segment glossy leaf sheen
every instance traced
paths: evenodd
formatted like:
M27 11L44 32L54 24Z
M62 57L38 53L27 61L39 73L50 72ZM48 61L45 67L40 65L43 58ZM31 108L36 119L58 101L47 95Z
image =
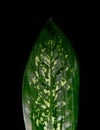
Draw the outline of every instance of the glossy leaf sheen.
M69 41L62 32L55 24L51 19L46 23L46 24L40 34L33 48L31 53L26 67L25 70L23 79L22 96L23 114L25 125L26 130L76 130L77 123L78 117L78 108L79 76L79 69L77 60L76 55Z

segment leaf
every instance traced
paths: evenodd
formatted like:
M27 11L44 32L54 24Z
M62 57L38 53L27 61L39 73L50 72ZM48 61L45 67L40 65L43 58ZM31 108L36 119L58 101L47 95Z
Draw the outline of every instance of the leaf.
M23 116L26 130L76 130L77 123L78 117L78 109L79 77L79 68L78 64L77 57L72 46L69 41L62 32L50 18L48 21L41 32L33 48L26 66L23 79L22 94Z

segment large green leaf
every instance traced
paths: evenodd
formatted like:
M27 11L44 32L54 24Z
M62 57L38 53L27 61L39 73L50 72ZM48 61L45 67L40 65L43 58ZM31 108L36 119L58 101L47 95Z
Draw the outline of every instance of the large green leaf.
M23 114L25 125L26 130L76 130L77 123L78 117L78 109L79 77L79 70L77 58L73 48L69 41L62 32L55 24L50 18L48 21L41 32L33 48L26 66L23 79L22 96Z

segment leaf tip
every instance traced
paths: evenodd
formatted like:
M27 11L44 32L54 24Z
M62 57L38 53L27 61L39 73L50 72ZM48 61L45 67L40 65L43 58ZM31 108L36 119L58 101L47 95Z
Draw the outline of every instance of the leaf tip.
M52 16L51 18L50 16L49 21L53 21Z

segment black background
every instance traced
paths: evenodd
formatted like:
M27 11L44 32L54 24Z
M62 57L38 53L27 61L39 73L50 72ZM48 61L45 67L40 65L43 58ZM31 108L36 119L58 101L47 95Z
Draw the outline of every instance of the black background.
M9 122L7 127L10 126L9 128L15 130L25 130L22 112L22 104L21 100L22 84L22 80L24 71L27 61L29 55L33 45L36 40L38 35L48 19L52 17L54 21L57 25L64 33L68 38L73 46L75 50L79 60L80 70L80 82L79 109L79 120L77 128L77 130L88 130L92 129L94 130L98 129L99 124L97 119L99 111L99 87L100 85L97 84L97 81L99 81L99 76L96 75L99 73L99 47L98 45L100 40L97 39L99 35L98 30L98 17L97 13L95 13L93 8L91 6L87 5L83 5L75 4L74 6L74 2L72 6L72 4L66 4L62 6L52 8L52 6L42 6L42 8L36 8L33 12L33 8L36 6L34 5L31 10L30 13L25 5L25 9L20 15L20 11L16 16L12 26L12 35L10 35L11 39L8 45L8 41L6 47L7 49L5 58L8 59L5 61L7 66L6 67L9 72L7 72L8 81L6 87L5 95L8 97L4 99L4 108L7 119L7 121L4 119L5 122ZM49 4L48 2L47 5ZM9 30L8 33L10 32ZM4 77L5 79L5 74Z

